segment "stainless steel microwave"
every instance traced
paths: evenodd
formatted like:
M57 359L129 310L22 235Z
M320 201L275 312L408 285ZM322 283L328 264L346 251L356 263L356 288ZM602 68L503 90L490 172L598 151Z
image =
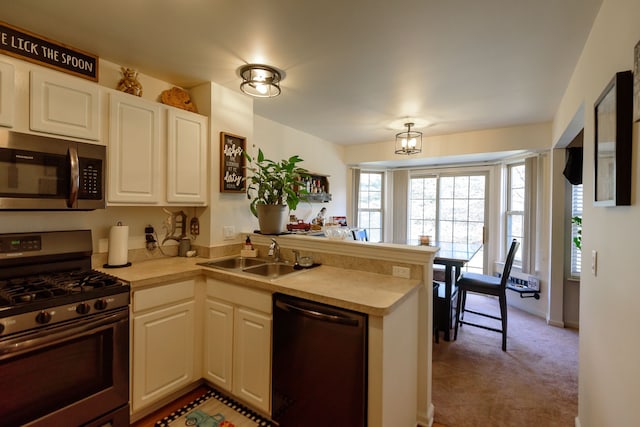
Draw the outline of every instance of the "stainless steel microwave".
M0 210L89 210L105 208L105 166L106 150L105 146L15 132L0 128Z

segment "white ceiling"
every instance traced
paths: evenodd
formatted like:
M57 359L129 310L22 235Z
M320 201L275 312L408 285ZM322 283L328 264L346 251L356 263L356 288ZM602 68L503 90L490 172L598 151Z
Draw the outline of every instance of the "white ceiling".
M338 144L356 144L388 141L394 138L390 124L411 116L433 123L422 130L426 136L547 121L551 120L581 52L602 0L174 0L0 0L1 18L5 22L186 88L209 80L239 91L238 68L247 63L268 63L286 72L279 98L255 100L255 113Z

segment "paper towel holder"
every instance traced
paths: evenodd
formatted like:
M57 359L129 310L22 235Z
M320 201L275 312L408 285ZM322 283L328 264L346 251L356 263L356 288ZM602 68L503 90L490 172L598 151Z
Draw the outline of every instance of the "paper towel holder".
M121 268L131 266L132 264L131 262L127 262L124 264L116 265L112 265L107 263L103 264L103 268ZM123 225L121 221L118 221L116 225L118 226L122 226Z

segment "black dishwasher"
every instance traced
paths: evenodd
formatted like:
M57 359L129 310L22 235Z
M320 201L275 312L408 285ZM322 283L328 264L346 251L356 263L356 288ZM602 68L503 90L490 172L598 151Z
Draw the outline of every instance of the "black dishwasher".
M282 427L302 427L325 426L364 427L367 423L367 315L282 294L274 294L272 398L273 419Z

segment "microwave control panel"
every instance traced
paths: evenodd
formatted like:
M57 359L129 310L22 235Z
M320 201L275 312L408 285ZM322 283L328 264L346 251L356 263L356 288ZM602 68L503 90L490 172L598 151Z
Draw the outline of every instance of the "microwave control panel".
M84 199L93 199L98 200L102 199L102 161L98 159L79 158L79 164L80 168L79 172L80 176L79 194L79 198Z

